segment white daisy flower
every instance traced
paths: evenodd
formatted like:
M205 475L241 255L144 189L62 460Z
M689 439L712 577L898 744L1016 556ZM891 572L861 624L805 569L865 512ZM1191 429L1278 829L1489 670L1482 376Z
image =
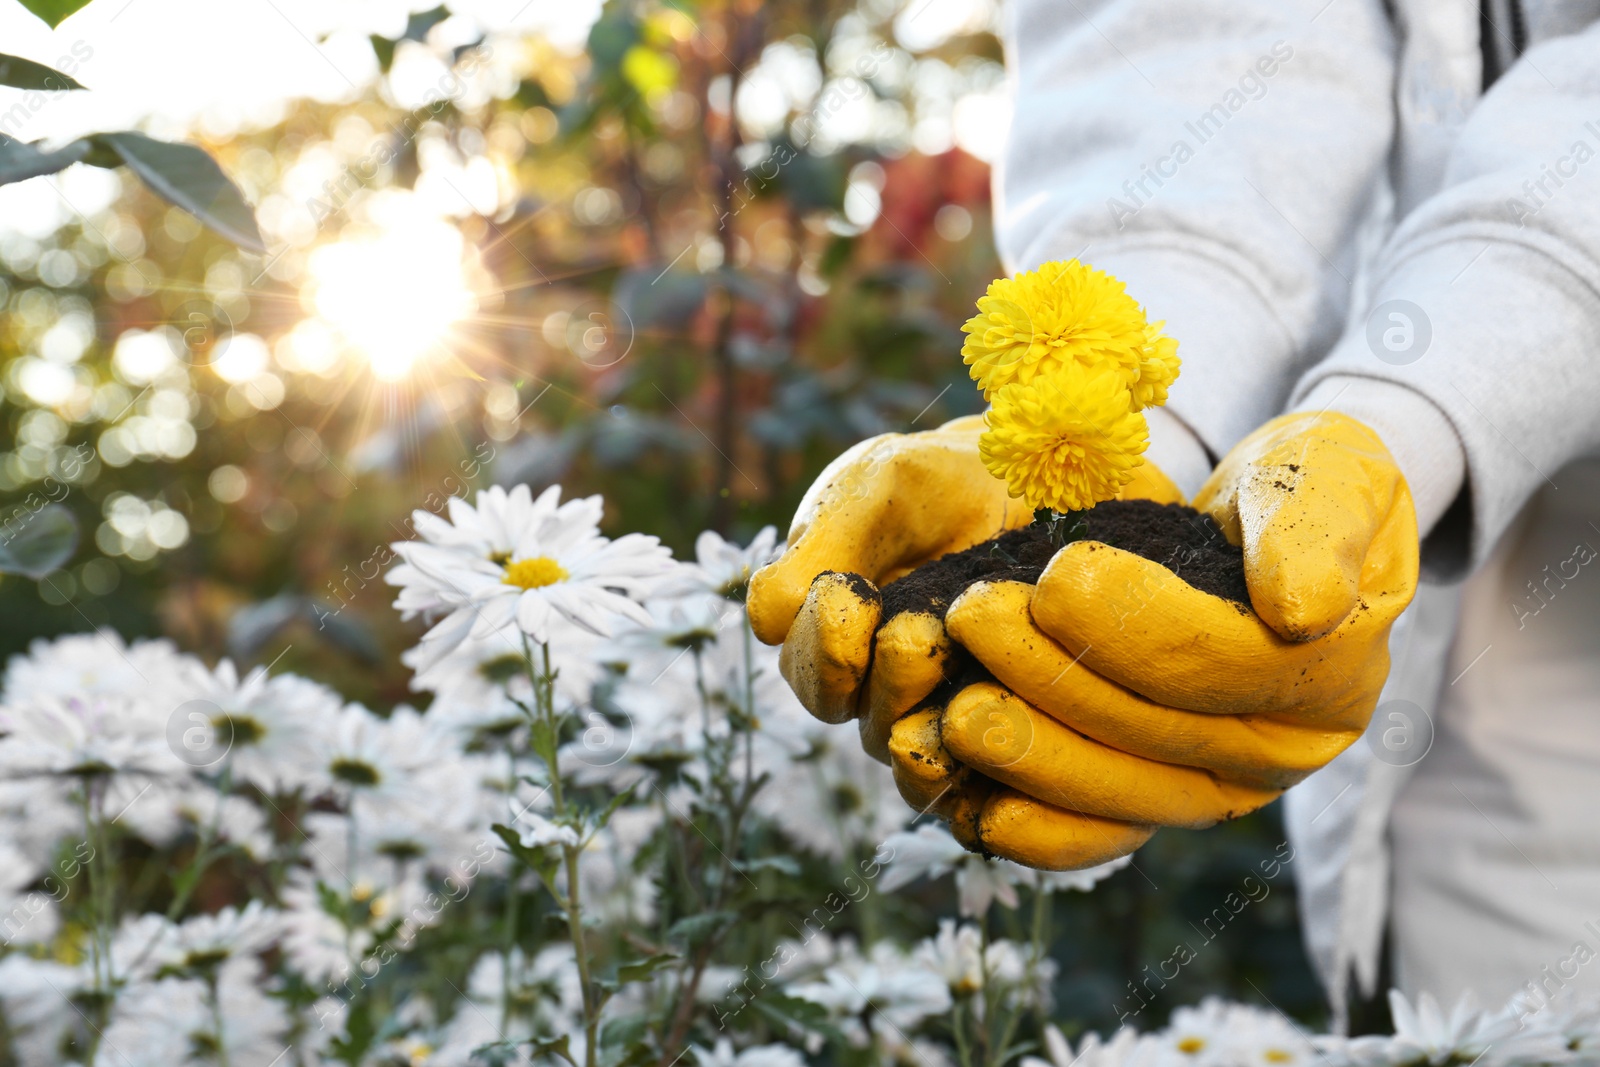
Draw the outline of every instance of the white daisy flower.
M741 603L745 600L751 576L779 554L781 547L778 543L776 528L769 525L759 531L748 546L742 547L710 530L704 531L696 538L696 562L681 564L663 584L662 595L685 595L698 592Z
M596 496L559 503L560 487L554 485L532 501L525 485L508 492L494 488L479 494L477 507L452 499L448 525L434 517L416 524L425 540L398 543L393 546L404 562L390 571L385 581L402 588L396 603L404 616L448 614L425 635L419 647L419 662L426 668L467 640L506 634L510 652L521 646L508 632L514 628L536 643L548 643L559 619L602 637L610 634L617 615L647 625L651 619L637 601L673 566L670 554L654 537L633 533L612 541L598 533L604 503Z
M1166 1028L1140 1042L1136 1059L1141 1063L1153 1061L1157 1064L1192 1064L1198 1067L1293 1067L1322 1061L1311 1042L1293 1022L1279 1012L1249 1005L1225 1002L1215 997L1207 997L1197 1006L1175 1009Z
M208 786L204 788L191 788L181 791L173 802L173 810L181 822L187 824L190 832L197 836L206 830L214 831L216 841L233 846L251 858L260 861L270 858L275 843L267 817L258 805L238 795L222 795L215 789ZM140 811L142 801L129 808L130 813Z
M94 1062L111 1067L192 1067L218 1062L264 1067L283 1060L288 1047L283 1038L288 1019L281 1002L265 994L258 963L240 958L223 966L217 979L214 1008L205 981L172 977L131 986L119 995L102 1042L102 1055Z
M330 882L358 876L400 882L409 874L427 872L464 878L463 869L473 872L494 854L485 826L494 818L481 802L479 780L484 761L471 757L458 757L422 771L410 778L415 797L405 803L360 803L355 834L357 853L352 863L347 856L350 833L349 815L316 811L307 815L302 824L313 838L324 844L308 856L317 875Z
M25 703L36 699L99 696L124 698L135 695L156 696L166 693L184 671L199 661L180 653L168 640L142 640L129 645L112 630L33 640L26 655L13 656L7 664L3 685L4 699L9 703Z
M1506 1009L1512 1013L1524 1030L1536 1029L1546 1034L1553 1034L1580 1059L1589 1062L1600 1062L1600 1002L1575 992L1573 987L1564 987L1551 998L1542 990L1536 998L1527 997L1526 992L1514 996Z
M176 941L177 927L163 915L154 913L143 913L124 917L114 932L109 943L110 968L114 981L151 981L172 953Z
M55 865L45 870L10 842L0 839L0 944L10 948L46 942L58 931L60 923L58 905L70 892L69 881L61 876L67 872L64 863L60 871ZM65 861L75 867L80 863L79 857L94 855L83 841L82 850Z
M311 877L298 873L291 876L282 894L284 907L282 947L290 967L312 984L332 991L352 973L354 960L363 957L377 940L371 931L363 927L348 929L340 918L329 913L324 907L319 886Z
M429 662L432 650L419 645L401 654L401 662L413 670L411 689L435 694L427 715L447 724L468 740L513 734L527 723L527 715L515 701L533 707L534 696L523 649L500 634L486 638L465 640L451 655ZM598 652L608 639L570 628L551 651L556 673L556 696L560 705L582 705L605 673L605 656Z
M212 969L227 960L254 956L279 939L283 925L281 915L265 907L260 900L252 900L242 909L228 906L215 913L192 916L178 926L164 947L165 961L169 966L200 971Z
M593 834L586 844L580 871L580 889L586 912L613 928L647 928L654 922L660 885L656 879L639 877L634 861L661 825L662 815L658 807L623 807L614 812L606 827ZM565 873L559 877L558 885L565 891Z
M1207 1063L1222 1063L1232 1047L1234 1019L1230 1017L1227 1005L1217 997L1207 997L1197 1006L1179 1008L1174 1011L1166 1028L1156 1036L1168 1051L1179 1053L1190 1062Z
M464 996L446 1030L448 1048L460 1050L461 1059L440 1058L441 1063L467 1063L466 1054L479 1045L498 1040L525 1040L533 1036L552 1037L562 1034L573 1034L572 1051L581 1063L582 997L580 980L571 944L547 945L530 961L519 948L513 948L508 956L490 952L480 957L469 974ZM511 1008L503 1031L499 1028L503 1003Z
M445 731L410 706L398 706L386 720L358 704L352 702L321 722L316 746L320 759L316 774L320 784L351 797L370 798L384 802L424 806L422 810L430 810L434 799L420 794L417 779L430 769L452 763L459 752Z
M859 845L873 846L904 826L912 813L894 785L889 769L865 753L852 728L849 732L811 720L811 747L801 761L788 752L761 762L772 778L755 797L754 808L777 824L795 844L818 856L843 857ZM765 706L757 735L758 748L768 732L785 729L771 705Z
M269 995L260 961L238 955L223 965L217 982L217 1006L221 1019L221 1033L215 1035L226 1050L227 1063L243 1066L271 1067L288 1062L288 1044L285 1039L289 1024L289 1016L282 1000ZM212 1024L209 1019L203 1033L212 1037ZM209 1056L200 1062L214 1062Z
M520 843L526 848L537 848L555 844L574 846L579 844L580 838L576 831L569 827L559 825L537 813L529 811L523 813L516 821L516 826L519 830Z
M1467 1062L1482 1058L1485 1066L1512 1063L1556 1063L1568 1058L1569 1052L1561 1038L1542 1027L1523 1029L1516 1013L1505 1009L1490 1012L1480 1007L1471 993L1464 994L1447 1014L1432 995L1423 992L1414 1006L1401 992L1391 989L1388 999L1396 1030L1393 1036L1366 1036L1349 1039L1334 1037L1319 1038L1315 1043L1322 1056L1337 1067L1383 1067L1387 1065L1431 1063L1435 1067L1452 1061Z
M873 1008L897 1029L910 1029L929 1017L949 1011L953 1003L946 980L887 941L876 942L864 956L848 942L843 944L839 959L823 971L819 979L789 985L788 994L821 1005L855 1038L864 1040L868 1036L864 1031L854 1032L867 1008Z
M137 982L121 992L115 1001L109 1025L105 1027L101 1044L106 1053L96 1058L95 1066L116 1064L120 1067L157 1067L191 1064L195 1037L209 1027L210 1015L204 982L169 976L158 981ZM214 1038L205 1043L215 1045Z
M924 824L913 830L890 834L882 844L892 855L879 886L890 893L924 877L934 879L955 871L959 898L958 910L963 917L981 917L995 901L1013 910L1019 905L1018 885L1046 893L1067 889L1086 891L1132 861L1130 856L1121 857L1100 866L1074 872L1039 872L1005 860L987 859L964 849L942 824Z
M736 1051L730 1039L722 1036L710 1050L699 1045L693 1046L693 1055L699 1067L805 1067L806 1062L803 1056L793 1048L778 1044L755 1046Z
M1045 1058L1026 1056L1021 1062L1021 1067L1123 1067L1133 1061L1139 1045L1153 1040L1128 1027L1121 1028L1107 1040L1092 1032L1085 1035L1076 1052L1054 1024L1047 1024L1043 1033Z
M223 659L213 671L196 662L186 673L175 706L201 728L196 735L198 742L215 747L215 751L197 751L189 761L204 770L218 770L226 759L237 782L253 785L269 795L286 792L311 783L317 732L323 722L339 713L342 702L337 693L317 683L294 675L268 676L264 668L257 668L241 678L231 661Z
M27 705L0 707L0 777L108 778L120 774L161 776L182 768L165 745L159 718L144 701L104 696L58 698L42 697Z
M976 924L969 923L958 926L954 920L943 919L937 934L919 944L914 951L913 956L943 978L955 998L975 995L990 985L1002 992L1007 1003L1041 1007L1046 1005L1056 969L1054 960L1033 960L1029 949L1009 940L997 939L984 946L981 932ZM979 999L973 1005L981 1019L984 1005Z
M38 781L25 779L10 780L0 771L0 823L6 827L4 836L35 863L44 866L52 863L63 843L70 838L73 844L68 851L75 852L80 860L91 850L86 840L81 799L70 795L68 789L40 789ZM107 807L112 814L120 809L111 806L115 801L108 798ZM0 737L0 753L11 742ZM150 782L138 782L137 788L142 788Z
M24 954L13 953L0 959L0 1006L4 1011L12 1048L21 1064L58 1064L64 1029L80 1020L72 1000L86 989L86 974L82 968L45 959L36 959Z
M984 957L981 933L976 925L968 923L958 927L952 919L940 920L939 932L916 947L914 956L942 978L954 996L963 997L982 991L985 983Z

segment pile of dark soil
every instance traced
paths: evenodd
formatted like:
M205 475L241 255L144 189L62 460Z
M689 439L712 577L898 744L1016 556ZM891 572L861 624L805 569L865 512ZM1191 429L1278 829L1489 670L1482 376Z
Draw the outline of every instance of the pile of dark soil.
M1231 545L1211 518L1187 506L1139 500L1103 502L1080 516L1087 526L1080 539L1099 541L1166 566L1195 589L1249 607L1241 549ZM980 580L1036 582L1056 550L1046 529L1033 523L965 550L932 561L882 589L883 622L907 611L929 612L940 617L966 587Z

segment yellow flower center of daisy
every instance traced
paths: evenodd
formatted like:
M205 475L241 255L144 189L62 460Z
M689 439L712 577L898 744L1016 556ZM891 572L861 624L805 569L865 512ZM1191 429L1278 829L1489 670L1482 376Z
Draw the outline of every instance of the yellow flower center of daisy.
M1281 1049L1273 1048L1269 1048L1264 1053L1264 1059L1271 1063L1288 1063L1292 1062L1294 1058L1292 1053Z
M1205 1048L1205 1040L1197 1036L1188 1036L1179 1040L1176 1046L1179 1051L1191 1055L1198 1053Z
M545 556L540 556L527 559L513 561L505 565L505 572L502 579L503 583L526 590L541 588L566 580L570 573L555 559Z

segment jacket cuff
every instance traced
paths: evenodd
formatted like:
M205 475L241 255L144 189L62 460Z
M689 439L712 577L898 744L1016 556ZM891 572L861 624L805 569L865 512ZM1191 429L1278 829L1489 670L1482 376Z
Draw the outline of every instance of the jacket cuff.
M1426 539L1461 493L1465 472L1465 456L1461 441L1449 419L1432 401L1407 386L1379 379L1339 373L1322 379L1290 408L1298 412L1336 411L1358 420L1376 433L1394 458L1412 493L1420 535Z
M1295 403L1302 406L1327 383L1353 378L1384 382L1425 398L1434 409L1409 405L1419 424L1405 424L1407 416L1393 416L1394 429L1376 428L1413 469L1414 492L1445 494L1456 462L1464 463L1464 486L1423 543L1423 570L1432 578L1458 577L1483 561L1530 497L1570 460L1596 447L1600 388L1591 369L1593 352L1600 349L1600 269L1547 235L1493 222L1409 243L1374 285L1365 321L1356 318L1330 353L1296 386ZM1349 410L1342 396L1333 406L1358 418L1381 417L1376 402L1365 412ZM1441 414L1453 433L1439 425Z

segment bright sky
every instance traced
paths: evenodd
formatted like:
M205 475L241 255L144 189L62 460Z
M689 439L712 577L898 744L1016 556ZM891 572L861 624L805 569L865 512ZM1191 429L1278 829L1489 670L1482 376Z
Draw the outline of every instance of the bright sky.
M0 116L12 115L6 129L21 140L65 140L86 132L141 126L158 135L178 136L185 126L200 122L220 134L239 124L271 123L284 101L301 96L333 101L353 97L378 74L367 34L401 35L409 10L432 8L435 0L95 0L53 31L14 0L0 0L0 50L56 66L67 56L81 56L74 75L92 92L54 94L24 116L14 110L25 94L0 88ZM541 30L562 45L579 48L600 8L600 0L453 0L447 6L459 16L447 30L465 42L484 30Z

